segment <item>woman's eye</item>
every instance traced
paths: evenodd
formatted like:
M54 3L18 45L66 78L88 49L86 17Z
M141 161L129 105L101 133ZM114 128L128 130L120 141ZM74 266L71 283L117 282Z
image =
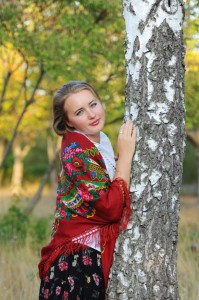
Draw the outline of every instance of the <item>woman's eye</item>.
M90 106L93 107L95 107L97 104L97 102L92 102Z
M84 110L81 110L77 112L76 115L77 116L82 115L83 111Z

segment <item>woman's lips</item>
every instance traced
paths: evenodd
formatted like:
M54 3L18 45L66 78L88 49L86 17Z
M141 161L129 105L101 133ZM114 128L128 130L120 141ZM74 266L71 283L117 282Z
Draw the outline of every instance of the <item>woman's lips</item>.
M92 126L97 126L99 124L100 120L101 119L99 119L95 121L90 124Z

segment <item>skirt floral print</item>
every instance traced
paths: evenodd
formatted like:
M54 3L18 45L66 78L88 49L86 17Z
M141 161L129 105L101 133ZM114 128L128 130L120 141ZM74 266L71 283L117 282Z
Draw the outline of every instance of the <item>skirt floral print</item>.
M50 268L44 280L41 281L39 296L39 300L49 299L50 300L105 300L105 291L104 282L101 263L101 256L100 252L91 248L87 248L77 253L66 256L67 255L61 255Z

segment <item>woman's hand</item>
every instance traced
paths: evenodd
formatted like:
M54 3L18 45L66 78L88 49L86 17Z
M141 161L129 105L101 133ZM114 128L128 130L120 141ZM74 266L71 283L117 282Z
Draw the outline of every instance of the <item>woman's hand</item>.
M127 122L122 125L119 132L118 141L118 159L119 157L121 158L131 160L133 156L135 151L136 137L136 128L131 120L128 120Z
M119 177L125 180L127 184L127 186L129 186L131 167L131 162L135 151L136 137L136 128L131 120L129 120L124 124L122 125L119 132L118 141L118 158L116 166L116 170L114 178L118 178Z

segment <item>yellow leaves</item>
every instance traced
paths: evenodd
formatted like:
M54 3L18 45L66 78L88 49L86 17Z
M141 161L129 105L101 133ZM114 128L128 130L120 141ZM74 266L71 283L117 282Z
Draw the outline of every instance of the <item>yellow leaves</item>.
M16 71L18 68L22 66L24 61L21 55L18 51L16 51L12 44L10 42L6 42L5 45L0 47L0 56L2 63L0 66L0 72L2 72L6 70L12 73Z
M198 31L199 21L199 16L195 9L196 1L187 1L185 8L186 8L185 18L184 25L184 33L186 48L186 53L185 62L186 66L185 81L185 92L186 114L186 128L190 130L199 126L199 85L198 81L199 75L199 53L198 49L199 41Z
M189 72L198 72L198 76L199 74L199 52L197 52L193 50L188 50L186 56L185 60L186 66L186 71Z

